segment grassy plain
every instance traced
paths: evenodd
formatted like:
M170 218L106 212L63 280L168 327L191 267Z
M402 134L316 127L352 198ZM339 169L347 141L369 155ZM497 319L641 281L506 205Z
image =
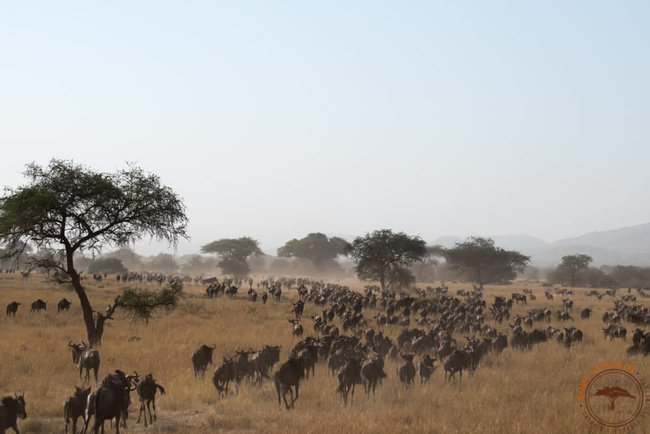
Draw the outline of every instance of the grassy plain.
M577 289L572 317L585 335L585 342L568 350L554 342L544 343L528 352L516 352L509 348L500 355L486 355L474 376L464 375L462 384L445 382L441 368L435 372L430 384L406 389L400 385L396 375L397 361L388 360L385 369L388 375L375 396L366 397L359 385L352 405L345 407L335 392L337 384L323 363L317 365L316 376L302 383L295 411L278 410L274 386L268 381L259 387L245 384L238 394L219 400L211 381L212 365L204 379L195 379L190 360L192 352L202 344L216 345L214 360L218 365L223 355L232 355L236 348L258 348L264 344L282 344L282 363L296 340L287 321L291 305L298 295L294 289L283 302L250 303L241 292L237 301L226 298L206 299L201 285L185 285L186 294L179 309L169 314L160 314L148 324L133 321L119 312L108 324L100 350L101 358L100 378L117 368L130 372L152 373L168 394L157 398L158 420L150 432L315 432L338 433L365 432L476 432L557 433L592 432L595 428L587 423L575 395L582 376L599 363L612 360L622 360L632 364L641 377L650 378L650 364L642 356L628 357L625 350L631 343L618 340L610 341L603 339L601 317L605 310L613 310L613 298L604 297L601 301L584 295L587 289ZM86 338L79 303L74 292L48 282L41 274L24 279L18 274L0 274L0 302L5 305L14 300L22 303L15 318L0 315L0 395L25 391L28 419L17 422L21 432L63 432L62 404L80 381L67 344L69 340L80 341ZM484 299L490 304L496 295L508 295L525 287L532 289L537 298L526 306L514 306L513 313L523 314L532 308L550 307L554 312L561 307L561 296L547 302L542 286L515 284L509 286L487 286ZM110 277L103 282L85 281L93 307L100 310L114 298L121 285ZM133 403L130 409L128 432L144 432L144 426L135 424L140 403ZM303 323L306 335L312 333L310 315L321 312L317 306L306 304ZM29 304L39 298L48 302L47 312L29 314ZM74 302L69 312L58 314L55 305L63 296ZM634 432L650 432L650 415L634 427ZM579 313L586 306L594 309L591 320L581 320ZM450 293L455 294L457 289L471 289L468 284L450 284ZM389 326L384 331L394 339L402 328ZM355 290L364 287L359 281L343 282ZM558 327L569 326L553 319L551 325ZM497 329L507 333L509 328L505 322ZM632 325L624 324L631 336ZM546 323L536 323L535 327L547 327ZM367 318L375 313L363 311ZM135 335L140 341L129 341Z

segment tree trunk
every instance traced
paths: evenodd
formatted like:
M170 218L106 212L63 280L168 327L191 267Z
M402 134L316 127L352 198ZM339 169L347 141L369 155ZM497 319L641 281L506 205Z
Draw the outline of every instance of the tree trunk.
M67 274L70 276L72 285L79 299L82 310L84 322L86 327L88 344L93 345L100 345L103 332L103 320L101 329L98 334L98 328L95 323L93 317L93 310L86 293L81 283L81 277L74 267L73 258L73 253L66 248L67 258ZM98 324L101 317L101 314L98 318Z
M76 271L70 274L72 279L72 284L74 289L78 296L82 310L84 322L86 327L88 343L91 345L99 345L101 342L102 333L98 333L98 328L95 323L93 316L93 311L85 291L81 283L80 277ZM100 315L98 322L101 317Z

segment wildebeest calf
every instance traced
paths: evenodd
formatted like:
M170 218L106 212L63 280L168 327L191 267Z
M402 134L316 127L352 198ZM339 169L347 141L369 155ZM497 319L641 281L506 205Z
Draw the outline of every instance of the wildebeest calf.
M63 414L65 422L65 430L66 434L68 431L70 419L72 419L73 428L72 429L73 434L76 433L77 418L82 417L83 420L86 407L87 401L91 388L83 389L76 387L74 396L68 398L64 403Z
M156 419L156 414L155 397L157 390L160 390L161 394L165 395L165 389L154 380L152 374L148 373L143 379L138 382L136 389L141 403L139 415L136 424L140 422L140 418L144 411L144 425L147 426L146 414L148 409L151 425ZM151 411L150 404L153 404L153 418ZM145 402L146 404L146 411L145 408Z

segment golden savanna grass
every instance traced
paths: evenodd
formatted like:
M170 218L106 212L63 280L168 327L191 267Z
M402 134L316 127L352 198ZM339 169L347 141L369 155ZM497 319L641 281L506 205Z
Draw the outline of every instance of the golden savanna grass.
M553 342L544 343L528 352L514 352L510 347L500 355L487 355L474 375L463 375L462 383L444 381L442 369L437 370L430 384L406 389L400 385L396 375L398 361L388 360L385 367L388 377L378 389L375 397L365 395L361 386L357 387L353 404L345 407L335 392L337 380L328 374L326 364L318 363L315 377L302 382L295 411L279 410L274 386L268 380L260 387L244 384L238 395L232 394L226 399L219 399L210 379L215 366L210 367L204 379L195 379L190 360L191 354L202 344L217 344L213 360L219 365L222 355L232 355L236 347L257 349L264 344L282 344L282 363L295 342L287 318L297 292L293 290L283 302L250 303L241 292L235 301L228 298L205 299L203 286L187 284L181 306L170 314L159 313L148 325L131 320L119 312L107 326L100 351L101 357L100 378L117 368L128 372L151 373L166 388L167 394L157 399L158 421L150 432L317 432L338 433L361 432L487 432L548 433L589 432L594 429L585 420L575 396L581 377L600 362L622 360L632 364L641 377L650 379L650 367L646 358L626 356L633 328L628 323L628 342L603 339L601 317L605 310L613 310L613 299L605 297L601 301L585 296L586 289L577 289L572 317L585 335L585 342L568 350ZM0 395L26 391L28 419L17 422L21 432L59 432L63 431L62 404L80 382L78 369L72 363L68 340L85 341L85 330L75 292L48 282L43 275L33 275L27 280L15 274L0 274L0 301L4 306L14 300L22 303L15 318L0 315ZM533 290L538 299L525 306L514 306L513 313L523 314L532 308L550 307L554 312L561 306L561 296L547 302L541 286L516 284L509 286L487 286L484 299L491 304L495 295L507 295L526 287ZM110 276L105 282L84 281L94 309L103 309L122 287ZM135 425L140 403L134 402L130 408L128 431L144 431L142 424ZM313 334L310 317L321 309L307 303L303 319L306 335ZM48 311L30 315L29 304L39 298L48 302ZM71 312L58 314L55 305L63 296L73 301ZM650 415L635 426L635 432L649 432ZM579 311L590 306L594 309L591 320L580 320ZM402 328L386 326L385 332L394 339ZM470 289L468 284L451 284L450 294L461 288ZM359 281L344 282L355 290L363 289ZM509 328L505 322L497 329L507 333ZM569 326L552 320L551 325L558 327ZM367 319L375 313L363 310ZM534 327L548 327L545 322ZM140 341L129 341L135 335Z

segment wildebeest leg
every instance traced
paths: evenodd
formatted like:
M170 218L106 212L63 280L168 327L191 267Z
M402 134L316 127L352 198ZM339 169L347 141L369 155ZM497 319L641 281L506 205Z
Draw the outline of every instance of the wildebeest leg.
M279 409L281 409L281 387L277 381L276 380L276 385L277 397L278 401Z
M138 418L136 421L136 424L140 423L142 412L143 414L144 406L144 402L141 398L141 404L139 413ZM146 425L146 412L145 414L145 427Z
M351 389L351 404L353 404L353 399L355 388L355 384L352 384Z
M147 400L147 409L149 413L150 423L153 424L153 419L154 421L151 411L151 406L150 408L151 403L151 400ZM155 409L155 406L154 407Z
M293 401L293 392L290 386L288 391L287 390L283 385L282 387L283 399L287 410L291 408L287 402L286 396L288 392L291 394L291 398Z
M290 407L294 408L294 404L297 400L299 396L299 384L298 382L295 386L296 394L295 399L292 399L292 406Z
M156 397L152 398L153 412L153 420L155 421L157 420L156 411L155 402L155 398ZM150 415L151 417L151 413L150 411Z

